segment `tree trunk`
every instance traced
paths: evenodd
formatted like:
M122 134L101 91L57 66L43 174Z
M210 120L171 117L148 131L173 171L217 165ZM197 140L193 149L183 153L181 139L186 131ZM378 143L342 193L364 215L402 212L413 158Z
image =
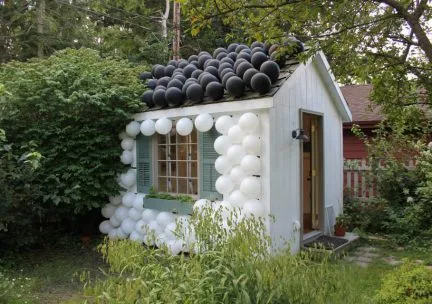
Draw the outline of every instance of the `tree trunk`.
M38 0L37 13L37 31L38 35L37 50L37 57L42 58L44 54L43 49L44 49L43 40L44 27L45 9L45 0L40 0L39 2Z

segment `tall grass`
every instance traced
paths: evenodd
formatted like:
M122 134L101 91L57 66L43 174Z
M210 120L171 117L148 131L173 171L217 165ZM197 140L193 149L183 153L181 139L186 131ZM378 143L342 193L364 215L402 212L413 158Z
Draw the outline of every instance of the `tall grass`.
M222 228L229 226L223 222L239 221L232 215L226 216L222 212L212 216L209 211L193 217L191 222L196 234L197 245L192 246L197 254L170 256L166 249L148 249L137 243L121 240L107 240L100 246L100 250L111 267L104 280L93 281L87 280L85 288L85 295L88 303L196 303L204 304L215 303L359 303L359 296L355 290L351 289L344 277L348 273L341 267L334 267L327 258L316 260L307 252L292 256L288 250L275 253L270 252L271 242L264 232L266 227L262 221L252 218L243 220L233 229ZM181 227L177 234L182 235Z

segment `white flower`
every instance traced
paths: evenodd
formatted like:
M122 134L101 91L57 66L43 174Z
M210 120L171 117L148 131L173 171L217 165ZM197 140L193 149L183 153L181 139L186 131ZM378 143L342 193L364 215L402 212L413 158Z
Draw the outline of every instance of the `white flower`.
M413 197L409 196L406 201L408 202L406 203L413 203L414 201Z

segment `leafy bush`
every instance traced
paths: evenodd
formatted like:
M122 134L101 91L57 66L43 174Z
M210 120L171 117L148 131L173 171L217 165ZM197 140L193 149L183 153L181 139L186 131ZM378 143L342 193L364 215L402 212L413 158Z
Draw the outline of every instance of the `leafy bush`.
M405 263L399 268L387 275L384 280L381 288L376 295L375 300L377 304L408 304L412 303L421 304L432 303L432 271L427 269L422 265L416 264L412 262L405 261Z
M191 221L196 232L197 245L191 245L192 251L189 255L170 256L165 249L148 249L137 243L125 240L115 241L106 239L100 249L111 268L105 279L92 282L88 281L85 288L85 296L93 303L248 303L330 303L354 303L360 297L344 279L345 271L330 264L329 260L315 261L308 252L293 256L288 250L276 253L270 253L271 243L268 237L263 233L265 226L263 222L252 219L245 220L233 229L220 223L221 213L211 216L205 212L203 216L194 215ZM229 218L227 223L236 219Z
M6 174L5 183L0 191L5 194L0 201L2 216L0 223L8 233L0 233L0 246L12 246L10 240L22 241L22 233L26 232L35 234L51 225L51 233L57 229L55 223L60 223L64 227L74 214L83 213L104 203L109 195L117 191L116 176L123 168L119 161L121 151L118 135L124 128L133 113L139 110L141 106L138 96L142 93L143 88L137 76L143 68L130 66L127 62L101 58L96 51L87 49L73 50L69 49L57 53L49 58L31 60L25 63L13 62L2 66L0 73L0 125L5 131L9 141L9 151L1 150L2 168ZM30 152L40 152L40 168L32 171L22 169L19 173L8 167L17 167L22 156Z

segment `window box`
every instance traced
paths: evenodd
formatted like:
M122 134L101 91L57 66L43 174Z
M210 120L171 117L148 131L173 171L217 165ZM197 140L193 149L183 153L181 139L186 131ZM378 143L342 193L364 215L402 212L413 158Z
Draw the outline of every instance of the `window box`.
M193 206L191 203L183 202L176 200L165 199L144 197L143 201L144 203L144 208L153 209L160 211L166 211L182 215L191 215L193 211Z

